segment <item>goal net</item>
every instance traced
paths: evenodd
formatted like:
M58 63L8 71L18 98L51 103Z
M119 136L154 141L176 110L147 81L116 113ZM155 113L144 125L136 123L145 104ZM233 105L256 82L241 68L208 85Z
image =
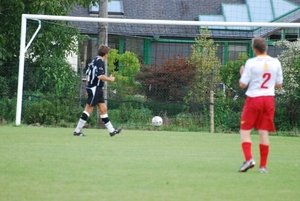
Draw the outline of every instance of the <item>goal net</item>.
M226 21L221 16L213 15L199 15L197 21L153 20L139 19L126 19L83 17L75 17L23 14L22 21L16 115L16 125L22 122L30 124L34 123L64 125L70 123L76 123L85 105L85 70L88 64L97 54L97 49L100 44L107 44L111 49L107 65L107 73L115 76L117 81L107 84L105 89L110 118L118 125L130 128L153 129L164 129L190 131L205 131L214 129L219 132L230 132L239 130L239 120L244 98L244 91L239 89L238 84L240 66L244 64L247 59L254 56L251 46L251 40L254 36L267 38L269 55L280 59L283 63L285 78L289 79L290 86L284 90L278 91L277 102L283 106L278 111L278 115L284 115L295 110L297 99L289 94L296 91L298 71L292 67L299 66L299 28L300 10L296 8L285 14L276 13L268 20L260 14L247 15L231 12ZM163 127L152 127L151 120L153 116L161 116L164 121ZM71 74L66 68L61 68L66 65L61 57L65 59L73 69ZM95 117L88 122L91 127L96 127ZM106 31L106 41L99 36L104 34L98 30ZM244 7L231 7L223 9L244 9ZM299 124L291 120L287 124L292 125Z

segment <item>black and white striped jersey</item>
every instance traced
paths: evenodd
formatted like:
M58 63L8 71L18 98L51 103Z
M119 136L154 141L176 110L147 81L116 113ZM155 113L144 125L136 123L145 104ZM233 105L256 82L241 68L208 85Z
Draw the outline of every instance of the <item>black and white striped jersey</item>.
M98 56L94 58L91 63L88 64L88 67L86 71L87 78L88 83L88 87L99 86L99 87L103 87L104 83L102 80L98 79L98 76L106 74L105 73L105 64L103 60L99 57Z

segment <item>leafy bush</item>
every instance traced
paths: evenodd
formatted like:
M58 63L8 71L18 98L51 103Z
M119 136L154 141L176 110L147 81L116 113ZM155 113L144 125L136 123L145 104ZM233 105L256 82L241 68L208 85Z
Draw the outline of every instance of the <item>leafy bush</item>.
M47 100L41 100L41 101L30 104L31 105L27 107L25 106L23 110L23 122L27 124L32 124L36 123L50 125L55 125L56 121L56 109L54 105L51 101Z
M138 109L134 109L130 104L127 104L123 103L119 109L117 109L109 110L109 116L112 121L115 122L123 124L124 123L144 124L150 121L148 120L151 119L153 115L152 114L151 110L142 107Z
M0 97L7 96L8 96L9 91L8 82L6 78L1 76L0 77Z
M112 93L109 94L109 97L113 97L116 99L120 99L125 97L123 96L128 96L128 95L132 96L136 94L137 94L139 87L139 83L137 83L135 79L135 75L139 72L140 68L140 63L138 59L137 55L129 51L127 51L123 54L120 55L116 49L111 49L109 54L108 61L108 76L112 75L115 76L115 82L108 82L109 88Z
M137 79L142 85L143 94L149 99L159 101L182 101L184 96L188 93L187 87L190 86L192 81L195 76L195 67L187 62L185 57L181 55L177 55L170 59L165 59L161 65L157 65L147 66L146 65L142 66L140 73L137 74Z
M241 66L244 65L245 65L246 60L249 58L247 54L243 53L240 53L237 60L229 61L225 65L221 67L220 72L220 74L222 82L226 84L227 89L230 88L234 89L238 95L244 97L244 89L240 89L239 84L240 75L239 72ZM230 94L226 93L228 97L228 95Z
M62 97L74 97L74 95L79 94L79 87L81 84L81 82L75 72L71 68L71 67L67 62L65 59L59 58L44 58L40 64L39 73L42 77L43 78L37 79L41 81L39 91L45 93L53 95L51 96Z
M22 118L24 123L29 124L34 124L38 123L42 125L58 125L62 122L67 123L77 123L78 120L82 111L75 102L73 102L67 99L45 99L41 99L37 101L37 97L34 99L27 98L24 102L23 107Z
M289 106L280 104L276 104L275 116L274 121L275 127L277 131L289 131L293 129L293 126L289 123L291 122L287 119L290 115L289 114Z
M216 103L214 109L215 107L214 113L215 111L215 116L214 121L215 119L216 130L219 132L238 132L240 128L240 118L242 110L243 105L243 101L230 101L232 102Z
M1 97L1 93L7 93L6 95L8 95L10 99L11 98L15 95L17 91L18 81L18 63L12 62L14 63L4 63L4 64L0 66L0 89L2 92L0 91L0 95Z
M7 122L11 122L15 120L16 110L16 98L10 99L7 97L4 98L0 99L0 122L7 121Z
M187 109L187 105L183 103L169 102L168 102L149 101L148 101L144 103L144 107L145 107L152 111L153 115L157 115L161 116L166 115L170 117L176 116L178 114L186 111Z
M282 65L283 75L284 80L283 84L283 88L276 90L276 103L284 107L280 109L276 112L275 120L280 124L279 129L285 128L290 127L288 128L293 128L299 126L300 110L299 106L300 96L300 91L299 87L300 79L300 53L299 55L300 47L300 41L299 39L293 42L285 41L279 41L273 44L277 47L284 48L284 49L278 57L278 58ZM276 118L287 123L283 124L276 120ZM283 115L278 115L282 113Z

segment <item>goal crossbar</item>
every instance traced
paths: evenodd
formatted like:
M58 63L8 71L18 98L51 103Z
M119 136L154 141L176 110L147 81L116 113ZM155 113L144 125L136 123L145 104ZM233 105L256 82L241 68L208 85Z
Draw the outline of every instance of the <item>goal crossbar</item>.
M213 21L196 21L162 20L158 20L136 19L126 19L106 18L84 17L62 16L45 15L41 15L23 14L22 16L22 20L30 19L35 20L48 20L67 21L90 22L116 23L140 24L145 24L168 25L179 25L202 26L226 26L247 27L299 27L299 23L276 22L235 22Z

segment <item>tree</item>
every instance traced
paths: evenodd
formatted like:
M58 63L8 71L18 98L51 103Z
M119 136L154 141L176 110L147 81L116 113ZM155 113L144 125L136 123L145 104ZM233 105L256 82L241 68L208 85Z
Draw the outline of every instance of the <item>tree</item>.
M195 44L192 45L192 54L189 59L190 64L196 67L196 73L195 78L189 92L189 95L185 97L186 101L189 102L199 103L203 103L208 95L209 90L210 92L211 78L212 80L211 73L213 68L216 75L221 65L220 59L218 58L216 54L218 46L214 42L212 39L209 39L210 35L210 31L206 29L201 29L199 37L195 39ZM218 76L216 76L214 82L219 83L220 82Z
M98 45L102 44L107 45L107 27L108 27L107 23L101 23L100 21L99 25L98 38ZM98 1L99 9L99 18L107 18L108 16L108 0L100 0Z
M281 48L285 48L284 49L278 57L282 65L284 80L284 87L280 90L276 90L277 94L287 96L284 98L289 98L291 94L294 98L298 99L300 94L299 93L300 66L299 60L300 58L300 53L299 55L300 47L300 41L298 38L298 40L294 42L286 41L279 41L274 43L274 46Z
M107 45L108 41L107 36L107 27L108 27L107 23L103 23L99 22L98 25L98 46L102 44L105 45ZM98 14L99 18L107 18L108 16L108 0L98 0L99 11ZM100 128L105 128L105 127L102 120L100 116L99 110L97 107L97 127ZM107 104L107 82L104 87L105 88L104 92L104 96L106 104ZM107 76L107 72L106 70L106 74Z
M50 15L60 15L64 16L68 14L75 4L79 4L85 6L89 6L92 1L90 0L34 0L36 1L28 0L1 0L0 3L0 55L2 55L0 65L12 61L18 61L20 42L21 20L21 15L25 13L34 13ZM42 23L42 27L34 43L33 42L28 52L34 52L29 59L37 58L37 54L41 58L50 56L63 57L71 51L77 51L77 41L80 33L72 26L72 23L63 21L46 21ZM28 35L27 40L28 41L35 31L38 25L36 21L28 21L27 32Z
M279 41L274 43L274 46L284 49L278 57L278 58L282 65L283 75L284 81L283 88L276 90L276 99L277 103L287 108L287 112L284 115L284 121L289 120L290 125L295 126L298 124L298 120L300 117L300 109L299 105L300 97L300 91L299 87L300 79L300 40L292 42L284 40L285 41Z
M118 50L114 49L111 49L109 54L108 61L108 73L113 75L116 79L116 82L109 83L110 87L109 88L113 90L115 95L114 95L116 99L126 98L127 97L131 97L136 94L139 87L139 85L136 81L135 77L136 75L140 70L140 63L138 59L137 55L129 51L127 51L123 54L118 54Z

